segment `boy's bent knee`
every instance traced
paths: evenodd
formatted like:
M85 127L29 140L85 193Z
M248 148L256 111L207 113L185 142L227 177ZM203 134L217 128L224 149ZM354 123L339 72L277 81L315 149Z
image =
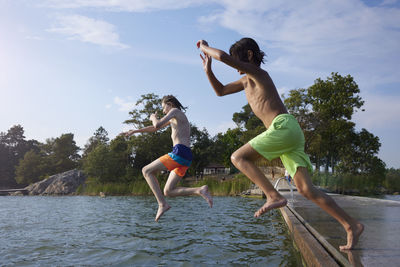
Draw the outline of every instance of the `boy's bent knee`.
M169 187L165 187L164 190L164 196L169 197L170 197L174 195L172 193L173 189Z
M170 196L170 192L172 192L168 189L170 188L164 188L164 196L170 197L168 196Z
M147 164L146 166L142 168L142 173L146 178L147 175L151 173L151 168L147 167L149 166Z
M230 157L231 162L234 164L237 162L237 159L234 152Z
M236 152L232 153L231 158L230 156L231 161L234 165L238 164L242 159L243 161L243 158L241 154L239 153L241 152L235 151Z

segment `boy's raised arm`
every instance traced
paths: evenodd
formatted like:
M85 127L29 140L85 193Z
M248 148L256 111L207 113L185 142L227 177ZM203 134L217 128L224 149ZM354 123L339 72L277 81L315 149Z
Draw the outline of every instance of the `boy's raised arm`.
M158 120L155 114L152 114L150 117L151 122L152 120L153 125L157 130L161 128L163 128L170 124L170 120L177 114L175 113L179 111L178 110L177 108L172 108L163 118L159 119Z
M200 54L201 60L202 58L204 70L207 76L209 81L213 88L217 96L222 96L235 93L240 91L244 89L244 87L242 83L242 79L239 80L228 84L227 85L223 85L216 77L213 72L211 68L212 57L208 54L202 50L204 54L205 55ZM220 61L221 55L226 52L224 52L220 50L214 49L213 49L215 53L214 52L214 57ZM198 42L198 47L200 47L199 42L201 42L201 41Z
M222 50L211 47L209 47L207 42L203 40L201 40L197 42L197 47L205 54L211 56L211 57L224 63L244 73L249 74L257 75L261 70L260 68L250 63L244 62L239 60L235 58L223 51Z

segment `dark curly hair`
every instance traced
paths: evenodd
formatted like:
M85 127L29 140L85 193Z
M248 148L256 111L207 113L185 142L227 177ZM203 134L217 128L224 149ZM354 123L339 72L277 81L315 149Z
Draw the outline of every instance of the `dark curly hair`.
M184 110L184 112L187 108L188 107L183 107L183 105L172 95L167 95L162 98L162 103L166 103L165 104L169 103L171 104L180 110Z
M242 38L242 39L234 43L230 48L229 52L231 56L236 57L240 60L244 62L249 62L248 57L247 51L250 50L253 52L254 57L254 61L259 67L263 62L264 64L264 60L265 52L261 51L258 45L253 39L249 38Z

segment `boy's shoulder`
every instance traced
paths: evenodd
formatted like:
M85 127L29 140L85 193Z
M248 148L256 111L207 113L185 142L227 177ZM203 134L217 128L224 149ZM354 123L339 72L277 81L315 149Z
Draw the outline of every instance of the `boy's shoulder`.
M171 109L169 112L170 115L174 117L176 116L185 115L183 111L178 108L174 108L176 107L172 108Z

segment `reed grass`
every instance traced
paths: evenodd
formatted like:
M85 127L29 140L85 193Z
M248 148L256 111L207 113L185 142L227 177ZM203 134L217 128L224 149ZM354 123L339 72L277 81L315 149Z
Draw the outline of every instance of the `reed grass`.
M77 191L77 194L82 195L97 196L102 192L107 195L152 195L152 192L145 179L139 179L130 183L101 183L93 179L88 179L84 186L80 186ZM252 182L242 174L237 174L234 178L223 181L218 176L210 176L200 181L193 183L188 183L184 180L179 183L178 186L191 187L199 187L204 185L208 185L210 191L213 195L220 196L229 196L238 195L242 192L250 188ZM159 182L162 189L165 185L166 181L162 180Z
M314 184L322 187L332 192L347 194L364 195L378 194L395 192L396 191L400 191L400 177L378 177L373 175L363 174L336 174L332 175L331 173L314 173L312 179Z

